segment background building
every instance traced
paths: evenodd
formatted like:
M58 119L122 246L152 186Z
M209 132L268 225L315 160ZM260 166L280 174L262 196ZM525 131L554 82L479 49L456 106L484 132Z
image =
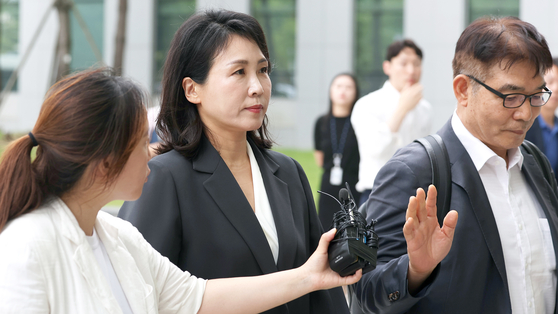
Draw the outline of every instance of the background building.
M155 105L160 91L161 68L172 36L181 23L197 10L207 8L223 8L252 14L259 20L265 30L274 67L272 72L273 96L268 114L272 133L277 143L283 147L308 149L312 147L313 124L317 116L328 110L328 88L333 75L342 72L354 72L358 77L361 89L361 96L380 87L386 78L381 68L387 45L398 38L413 38L424 51L423 74L424 96L434 107L434 131L444 124L456 107L452 87L451 61L457 39L464 28L477 17L488 14L517 16L533 24L545 35L552 51L558 54L558 23L553 22L558 14L558 0L346 0L128 0L127 29L123 73L141 83L153 96ZM23 56L47 10L51 11L15 86L0 110L0 130L7 132L25 132L32 128L37 117L43 97L49 85L58 28L58 15L50 7L53 0L1 0L0 20L1 30L0 63L2 87ZM103 56L104 64L113 65L118 12L118 0L74 0ZM73 70L83 69L98 63L74 16L70 19L72 44L70 65Z

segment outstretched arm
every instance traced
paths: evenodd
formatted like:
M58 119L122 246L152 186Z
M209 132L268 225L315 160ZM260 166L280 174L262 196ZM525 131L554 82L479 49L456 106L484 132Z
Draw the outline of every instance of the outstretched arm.
M417 195L410 198L406 214L406 220L403 231L407 244L407 248L409 260L409 264L407 276L408 282L408 289L411 294L415 293L429 276L436 267L449 252L452 244L455 228L457 223L458 215L455 210L450 211L444 219L443 227L441 229L437 220L436 209L436 202L437 192L434 186L430 185L428 191L428 195L425 199L425 191L421 188L417 189Z
M210 280L208 281L199 313L258 313L285 303L313 291L327 289L343 285L353 284L361 278L362 272L358 270L353 276L341 277L329 268L327 247L335 234L335 228L321 236L319 246L305 264L297 268L261 276Z

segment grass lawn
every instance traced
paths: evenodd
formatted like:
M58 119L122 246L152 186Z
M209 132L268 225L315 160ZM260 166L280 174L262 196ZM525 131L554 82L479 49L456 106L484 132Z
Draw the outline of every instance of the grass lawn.
M275 148L273 149L284 154L291 157L299 162L303 168L307 176L312 189L314 195L314 199L317 200L317 196L322 173L322 169L316 165L313 154L313 150L303 150L283 148ZM9 143L0 138L0 158L6 147ZM114 201L110 203L107 206L118 207L124 203L121 201Z
M313 150L301 150L295 149L277 148L273 149L295 159L303 168L307 176L313 192L315 201L317 207L317 201L318 191L320 187L321 177L323 172L321 168L317 166L314 159Z

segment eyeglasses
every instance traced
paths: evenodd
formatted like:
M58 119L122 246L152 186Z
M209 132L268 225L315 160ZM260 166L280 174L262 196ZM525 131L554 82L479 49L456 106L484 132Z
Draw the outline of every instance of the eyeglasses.
M503 94L480 81L471 75L465 75L467 76L475 81L497 96L503 99L503 106L507 108L517 108L523 105L526 99L529 98L531 106L536 107L540 107L547 103L553 92L546 87L544 87L543 92L540 92L529 95L518 93Z

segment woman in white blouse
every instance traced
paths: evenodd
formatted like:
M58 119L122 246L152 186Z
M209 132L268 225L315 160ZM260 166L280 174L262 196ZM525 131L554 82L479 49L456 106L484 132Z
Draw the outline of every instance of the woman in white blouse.
M254 313L263 311L313 291L356 282L360 277L360 271L351 277L341 278L327 265L327 245L333 237L332 231L324 235L317 250L305 264L295 269L264 276L209 280L201 279L182 271L152 248L131 224L100 211L103 206L114 199L133 200L139 197L149 174L149 138L145 107L146 97L138 86L126 79L112 76L107 69L79 73L62 80L49 90L33 131L12 143L5 152L0 167L0 313ZM36 157L32 162L31 151L36 145Z

